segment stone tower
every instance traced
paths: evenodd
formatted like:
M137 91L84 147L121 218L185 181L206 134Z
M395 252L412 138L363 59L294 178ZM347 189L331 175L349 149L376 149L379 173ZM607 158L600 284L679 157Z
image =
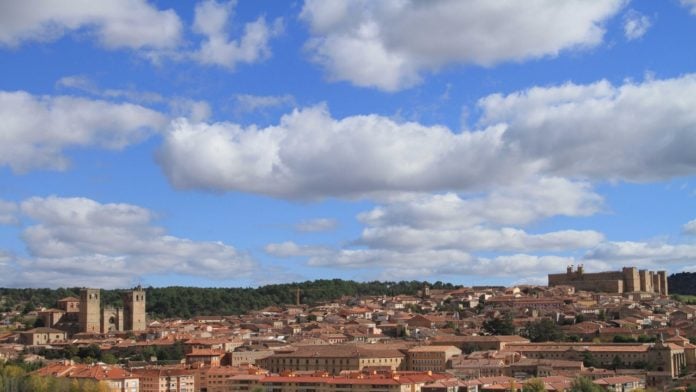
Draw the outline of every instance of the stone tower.
M125 292L123 293L124 315L124 322L123 326L125 330L132 331L141 331L146 330L146 292L139 286L131 291Z
M83 288L80 292L80 301L79 318L80 332L95 333L101 333L100 290L98 289Z

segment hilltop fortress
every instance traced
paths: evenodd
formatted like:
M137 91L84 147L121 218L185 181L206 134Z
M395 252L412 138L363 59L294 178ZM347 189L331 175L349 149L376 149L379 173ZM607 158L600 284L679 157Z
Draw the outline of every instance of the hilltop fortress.
M554 274L548 274L548 287L563 285L573 286L577 290L613 293L636 292L656 293L662 295L668 295L667 276L666 271L657 271L639 270L635 267L625 267L620 271L616 271L593 273L585 273L582 265L579 265L574 272L572 265L567 267L566 273Z

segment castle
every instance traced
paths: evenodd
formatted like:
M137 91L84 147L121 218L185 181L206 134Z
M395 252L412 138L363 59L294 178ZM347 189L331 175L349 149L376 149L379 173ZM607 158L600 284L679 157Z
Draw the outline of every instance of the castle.
M108 306L101 308L101 294L100 289L84 288L80 290L80 298L69 297L58 300L58 309L49 309L38 313L43 319L45 326L62 330L70 334L79 333L103 333L127 331L141 331L146 330L146 295L144 290L139 286L132 290L121 292L123 308Z
M665 271L657 271L639 270L635 267L625 267L620 271L616 271L593 273L585 273L582 265L579 265L574 272L572 265L567 267L566 273L554 274L548 274L548 287L554 286L565 285L572 286L578 290L613 293L636 292L654 293L662 295L668 295L667 275Z

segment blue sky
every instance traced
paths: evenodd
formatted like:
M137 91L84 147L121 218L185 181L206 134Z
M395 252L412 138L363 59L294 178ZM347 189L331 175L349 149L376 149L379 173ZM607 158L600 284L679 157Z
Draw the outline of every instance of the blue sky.
M545 283L546 273L563 271L568 264L584 264L587 271L610 270L630 265L673 272L696 270L696 3L692 0L527 1L523 2L456 1L252 1L224 2L72 1L61 4L36 0L0 4L0 255L0 286L21 287L168 285L247 286L322 278L369 280L427 279L466 284Z

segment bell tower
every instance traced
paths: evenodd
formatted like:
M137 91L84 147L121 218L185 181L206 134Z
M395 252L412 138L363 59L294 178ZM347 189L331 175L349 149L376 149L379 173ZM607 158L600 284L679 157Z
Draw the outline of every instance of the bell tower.
M146 292L139 286L134 289L123 293L124 315L124 329L130 331L142 331L147 329L146 321Z
M80 301L79 318L80 332L93 333L101 333L100 291L99 289L83 288L80 292Z

